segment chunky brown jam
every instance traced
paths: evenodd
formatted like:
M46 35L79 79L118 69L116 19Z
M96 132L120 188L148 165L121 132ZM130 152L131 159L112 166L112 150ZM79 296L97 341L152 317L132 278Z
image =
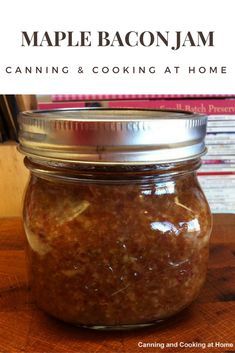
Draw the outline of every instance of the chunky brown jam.
M91 180L91 171L81 178L65 179L33 174L25 198L24 214L25 226L30 250L32 286L37 304L47 312L58 318L78 325L93 326L114 326L143 324L166 318L180 311L192 302L197 296L205 279L208 255L208 246L211 224L211 217L207 203L198 183L194 171L173 174L167 177L155 175L153 171L140 176L134 170L133 177L128 180L118 177L113 172L114 178L102 177L102 172ZM131 176L131 169L127 174Z

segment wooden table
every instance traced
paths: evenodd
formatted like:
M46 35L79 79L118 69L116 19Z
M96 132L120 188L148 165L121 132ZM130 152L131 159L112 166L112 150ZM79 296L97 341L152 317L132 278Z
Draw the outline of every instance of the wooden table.
M214 227L212 236L209 268L207 281L197 301L183 312L166 322L153 327L130 332L99 332L77 328L63 323L48 316L35 307L28 285L24 247L25 241L21 220L17 218L0 219L0 353L7 353L15 352L50 353L64 352L107 353L166 352L189 352L194 353L207 352L235 352L235 347L207 348L157 348L142 348L138 346L144 342L161 344L186 342L207 343L214 342L227 343L234 343L235 333L235 312L234 308L235 292L235 215L217 215L214 219Z

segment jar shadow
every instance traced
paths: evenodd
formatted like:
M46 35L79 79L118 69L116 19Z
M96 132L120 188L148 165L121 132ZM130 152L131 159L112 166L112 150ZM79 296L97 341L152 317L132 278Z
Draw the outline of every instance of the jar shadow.
M190 307L186 308L179 313L167 319L154 323L147 327L138 327L127 329L103 329L101 330L97 329L93 329L85 327L72 325L68 323L62 321L49 315L42 313L46 318L46 320L50 322L50 326L54 326L58 330L63 332L63 337L68 336L69 340L74 339L81 341L86 341L99 343L107 340L114 341L129 339L137 337L141 337L159 333L163 331L171 331L178 330L181 325L191 321L193 317L195 312L193 309L194 303Z

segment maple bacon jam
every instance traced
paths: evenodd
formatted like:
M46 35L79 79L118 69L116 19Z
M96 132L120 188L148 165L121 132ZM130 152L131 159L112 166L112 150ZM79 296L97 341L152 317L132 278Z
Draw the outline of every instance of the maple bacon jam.
M26 154L25 163L32 173L24 200L24 224L29 246L31 285L37 305L48 313L64 321L82 326L94 328L126 328L148 325L176 314L190 304L198 295L205 279L207 266L209 237L211 228L211 217L208 204L197 180L196 171L200 165L200 155L204 152L205 118L181 112L122 110L96 110L84 110L23 113L20 119L20 150ZM170 133L171 144L163 134L165 130L176 123L176 131ZM32 130L39 136L31 136Z

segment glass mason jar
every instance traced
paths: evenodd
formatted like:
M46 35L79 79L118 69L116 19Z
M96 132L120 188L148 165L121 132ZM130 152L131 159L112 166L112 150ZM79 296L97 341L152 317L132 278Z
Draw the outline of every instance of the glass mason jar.
M200 157L205 151L204 141L207 118L190 113L171 111L143 110L76 109L72 110L37 111L22 113L20 117L19 149L26 155L25 164L31 172L31 177L26 193L24 204L24 224L29 246L31 285L37 305L48 313L62 320L81 326L100 329L126 328L149 325L172 316L186 307L197 297L205 279L208 256L208 246L211 227L211 214L206 200L197 179L196 171L200 165Z

